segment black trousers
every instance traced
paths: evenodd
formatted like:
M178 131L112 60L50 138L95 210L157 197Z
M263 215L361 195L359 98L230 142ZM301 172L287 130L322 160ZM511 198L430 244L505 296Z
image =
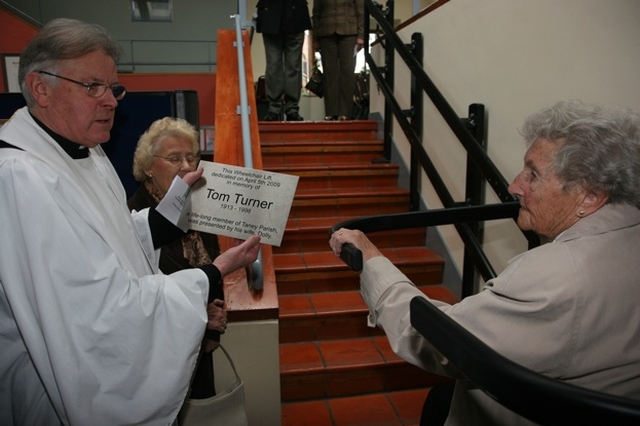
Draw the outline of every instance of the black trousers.
M296 34L263 34L266 59L266 70L265 74L266 96L269 103L268 112L278 114L283 113L287 114L298 113L302 87L301 61L304 38L304 32Z
M443 426L448 416L455 385L455 382L446 382L434 386L430 391L423 406L420 422L420 426Z
M357 35L342 35L334 34L330 36L319 37L318 41L320 45L322 62L324 77L324 94L325 116L344 116L351 118L353 110L353 99L355 87L355 72L356 58L354 54L354 48L356 47Z

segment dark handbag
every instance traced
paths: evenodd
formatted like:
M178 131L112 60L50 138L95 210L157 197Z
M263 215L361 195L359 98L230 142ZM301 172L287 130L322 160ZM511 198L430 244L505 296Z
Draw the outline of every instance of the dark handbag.
M312 75L305 87L308 91L312 93L321 98L323 97L323 74L318 68L314 68L313 74Z
M364 71L356 75L355 82L355 86L353 110L352 116L354 120L364 119L368 119L369 113L369 74Z

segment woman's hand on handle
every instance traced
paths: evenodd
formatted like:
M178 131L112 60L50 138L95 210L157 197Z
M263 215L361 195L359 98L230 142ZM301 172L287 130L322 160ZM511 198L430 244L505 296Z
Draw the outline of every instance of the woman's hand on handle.
M342 228L332 234L329 243L332 250L336 256L340 256L342 246L346 243L350 243L362 252L363 262L365 262L373 257L382 256L382 254L374 244L367 238L365 234L358 230L351 230Z

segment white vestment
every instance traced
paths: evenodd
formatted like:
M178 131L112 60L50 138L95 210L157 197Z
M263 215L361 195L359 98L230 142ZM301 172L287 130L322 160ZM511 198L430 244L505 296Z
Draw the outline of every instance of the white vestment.
M0 417L2 424L31 425L123 425L128 424L165 425L173 423L185 397L207 320L206 307L209 285L206 274L200 269L186 270L167 276L158 271L148 223L148 209L132 216L126 207L125 192L110 162L100 147L90 149L89 157L74 160L39 126L25 107L0 129L0 139L21 149L3 148L0 153Z

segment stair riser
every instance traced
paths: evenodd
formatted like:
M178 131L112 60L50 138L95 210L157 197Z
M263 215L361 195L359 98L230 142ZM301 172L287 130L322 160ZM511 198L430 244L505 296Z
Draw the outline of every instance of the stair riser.
M374 392L386 392L432 386L445 380L444 378L429 373L414 366L406 364L393 365L386 365L359 370L326 371L309 374L281 374L281 397L283 402L304 400L318 398L342 397L351 395L366 394Z
M280 247L273 247L273 254L325 251L329 249L328 243L329 239L329 228L318 230L289 230L285 231L285 236ZM369 234L368 236L373 243L379 248L402 247L419 246L424 245L426 238L426 230L402 230L381 233Z
M324 127L295 129L279 129L272 132L260 132L261 143L267 145L271 142L291 142L293 143L303 141L317 141L322 143L330 141L365 141L376 140L378 132L370 128L352 129L336 126L330 128Z
M315 132L285 132L262 134L261 132L261 142L267 144L270 142L289 142L293 143L303 141L316 141L320 142L335 141L367 141L376 139L376 132L372 132L367 130L355 130L353 131L338 131L317 133Z
M294 318L281 318L279 322L279 339L281 344L303 342L343 339L353 339L368 336L380 336L384 335L383 331L378 328L372 328L367 326L367 313L363 312L360 316L348 315L334 315L330 317L304 319Z
M303 218L328 217L356 217L370 215L398 213L408 210L408 197L369 197L364 199L359 198L321 199L310 201L299 202L294 200L290 213L290 219Z
M359 274L348 270L331 272L316 272L308 271L297 273L285 272L279 271L276 267L276 281L278 284L278 293L284 295L289 294L334 292L354 290L359 290ZM442 282L442 278L443 268L442 264L426 264L428 265L405 266L401 266L400 269L411 281L423 285L427 285L438 284Z
M377 150L370 152L351 152L337 151L315 152L297 152L293 153L287 152L271 152L267 149L263 154L263 167L266 171L273 167L289 165L331 164L353 163L356 162L369 163L382 157L382 150Z
M387 175L376 175L372 174L364 175L352 175L326 174L325 175L303 176L299 179L297 189L312 189L319 190L342 189L366 188L389 187L397 184L397 174ZM297 175L295 172L289 174Z

